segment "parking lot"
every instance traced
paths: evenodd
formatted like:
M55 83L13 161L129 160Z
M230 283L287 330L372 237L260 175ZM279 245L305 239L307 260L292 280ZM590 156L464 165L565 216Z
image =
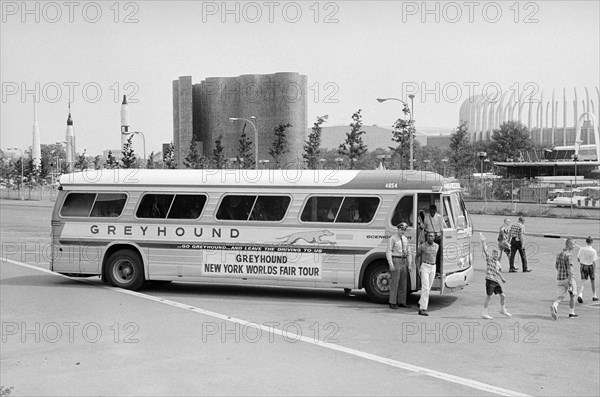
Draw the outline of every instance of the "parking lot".
M600 305L592 301L588 284L585 303L576 305L580 318L569 320L566 301L560 306L558 322L550 318L549 307L556 295L554 257L564 243L561 234L578 236L599 235L597 221L574 219L556 219L526 218L527 232L539 235L551 232L558 238L530 237L527 248L532 273L506 273L507 309L514 315L509 318L498 314L499 298L493 297L490 307L491 321L479 317L485 295L485 270L475 232L475 281L461 292L445 295L432 295L427 319L416 314L418 294L409 297L410 309L392 311L385 305L372 304L362 290L346 296L342 290L286 289L273 287L223 286L183 283L149 286L136 293L107 287L96 278L72 279L46 272L51 207L3 201L1 206L2 226L2 260L0 271L2 330L2 388L13 387L11 395L101 394L174 395L206 394L215 395L346 394L393 395L599 395ZM482 230L489 241L494 241L502 216L472 216L476 230Z

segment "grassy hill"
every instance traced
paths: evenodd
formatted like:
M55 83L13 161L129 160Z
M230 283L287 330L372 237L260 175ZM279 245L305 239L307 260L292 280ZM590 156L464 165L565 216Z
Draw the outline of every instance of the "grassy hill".
M390 146L394 146L394 142L391 140L392 134L392 129L388 127L385 128L375 125L370 126L364 125L362 129L366 132L363 136L363 139L370 151L379 148L387 149ZM321 147L328 149L333 149L338 147L346 138L346 133L349 132L351 127L348 125L340 125L336 126L323 126L322 141ZM449 135L453 128L423 127L421 128L417 127L417 132L416 139L423 146L427 145L427 136L440 135ZM308 128L307 136L312 131Z

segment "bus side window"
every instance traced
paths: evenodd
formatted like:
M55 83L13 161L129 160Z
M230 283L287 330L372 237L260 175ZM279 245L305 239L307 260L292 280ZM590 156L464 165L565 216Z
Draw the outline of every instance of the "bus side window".
M396 226L402 222L406 222L409 226L413 226L413 218L412 214L413 208L414 198L411 194L411 196L403 196L398 203L394 211L392 218L392 225Z
M345 197L341 208L335 223L368 223L372 220L379 202L379 199L375 197Z
M136 217L141 218L166 218L168 212L174 197L174 194L144 194L136 212Z
M201 214L207 199L206 195L177 194L169 212L168 219L197 219Z
M69 193L64 202L60 212L61 216L65 216L88 217L89 214L96 197L96 193Z
M257 196L228 195L223 198L216 215L217 219L222 220L248 220L252 207Z
M304 208L301 213L301 221L308 222L334 222L343 199L342 197L336 197L312 196L306 203Z
M126 194L119 193L113 194L99 193L96 198L95 202L90 215L92 217L116 217L120 216L125 204L127 198Z
M286 196L259 196L256 201L254 207L250 216L250 220L265 221L278 221L282 220L286 212L290 202L290 197Z

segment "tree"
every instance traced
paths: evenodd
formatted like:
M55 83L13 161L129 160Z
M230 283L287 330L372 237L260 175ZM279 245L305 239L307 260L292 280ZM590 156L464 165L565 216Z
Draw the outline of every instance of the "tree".
M215 164L215 169L220 169L224 168L226 164L226 160L224 154L224 147L222 144L222 135L218 135L220 136L215 140L215 147L213 150L212 158Z
M164 152L163 159L164 167L168 169L173 169L177 168L177 164L175 161L174 150L174 146L172 142L169 145L168 149L165 154Z
M293 125L289 124L280 124L274 128L274 133L275 137L271 147L269 150L269 154L274 158L276 168L280 168L281 157L289 151L286 140L285 130Z
M86 149L84 149L83 153L77 156L77 160L76 161L74 167L76 170L83 171L87 169L89 164L87 159L86 156Z
M17 185L21 188L21 184L26 180L28 174L25 173L24 165L24 161L23 157L21 157L13 163L12 171L11 173L11 177L15 179L17 181Z
M317 169L321 155L321 151L320 147L321 143L322 128L321 125L328 119L328 115L318 117L312 128L307 141L305 140L303 157L306 163L307 169Z
M113 156L112 151L109 150L107 157L106 166L106 167L110 169L119 168L119 163L117 159Z
M155 168L154 164L154 160L155 154L153 150L150 154L148 159L147 160L146 168L149 169L153 169Z
M345 143L341 144L338 149L338 153L348 157L350 164L350 169L354 169L356 161L367 152L367 146L363 143L362 135L366 133L362 129L362 120L361 109L360 109L352 115L353 122L350 125L351 129L349 133L346 133L346 138Z
M414 152L415 168L420 170L436 172L441 175L443 174L443 164L441 160L443 156L443 151L439 147L433 146L426 146L422 147L417 145Z
M410 146L411 136L414 137L415 131L415 124L414 120L406 120L406 118L400 118L393 124L392 141L397 142L395 147L390 146L389 148L396 154L396 160L399 156L398 169L410 169ZM406 116L410 114L410 110L405 102L403 109L403 112ZM417 143L413 141L413 146Z
M64 169L66 166L66 154L65 147L59 143L57 144L41 144L42 163L42 178L49 179L48 176L61 174L69 171Z
M93 162L95 171L101 169L101 157L102 156L98 155L96 157L95 155Z
M468 123L464 121L450 134L449 157L449 165L454 171L454 176L457 178L463 176L470 175L475 160L476 160L472 145L470 143L468 127Z
M246 134L246 123L244 123L241 135L239 141L237 161L242 163L242 168L247 169L255 167L255 161L254 157L252 153L252 142Z
M132 146L132 142L133 134L131 134L125 143L122 151L123 157L121 158L121 162L122 168L129 169L135 167L137 159Z
M489 148L488 157L495 161L506 161L510 158L514 158L515 156L519 155L521 151L531 150L534 146L527 128L525 125L518 121L508 121L501 124L499 129L493 131Z
M189 152L183 161L184 166L187 168L197 169L201 169L206 168L206 161L205 157L201 153L197 143L192 136L190 144Z

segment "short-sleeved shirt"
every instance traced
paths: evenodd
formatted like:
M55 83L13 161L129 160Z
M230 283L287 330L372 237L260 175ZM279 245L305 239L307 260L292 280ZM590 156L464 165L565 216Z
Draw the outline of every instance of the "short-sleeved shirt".
M570 268L572 274L572 252L564 250L557 254L556 261L556 268L558 272L557 276L557 280L566 280L568 277L568 269Z
M589 246L580 247L577 257L580 263L580 264L587 265L592 265L598 258L596 250L593 247Z
M522 223L518 222L518 223L511 226L509 234L509 240L511 240L514 238L518 241L522 241L522 236L524 232L524 226Z
M417 250L417 255L421 259L421 263L425 263L434 264L436 263L436 258L439 246L435 243L430 244L427 242L420 244Z
M428 232L432 232L441 233L441 232L444 227L444 222L442 216L438 213L436 213L432 218L430 214L425 214L424 224L425 230Z
M386 257L388 264L392 264L392 257L399 257L403 258L411 263L411 249L406 236L401 237L397 234L395 234L390 237L388 244L388 247L386 251Z
M495 282L499 284L500 284L501 281L499 273L499 269L497 260L495 259L490 255L486 255L486 267L487 265L486 274L486 280L494 281Z

